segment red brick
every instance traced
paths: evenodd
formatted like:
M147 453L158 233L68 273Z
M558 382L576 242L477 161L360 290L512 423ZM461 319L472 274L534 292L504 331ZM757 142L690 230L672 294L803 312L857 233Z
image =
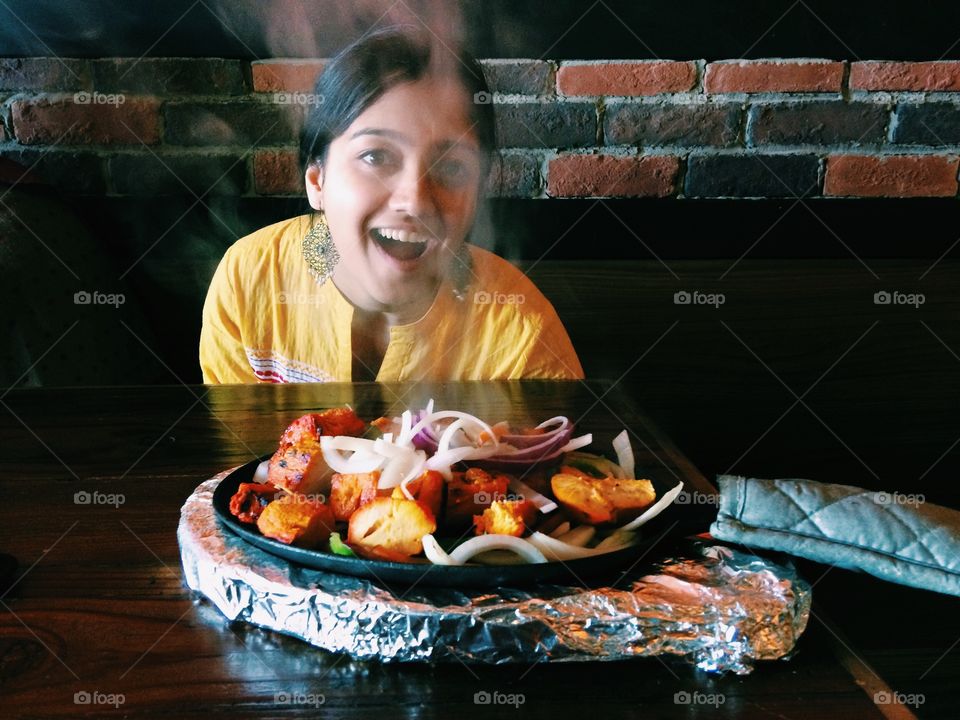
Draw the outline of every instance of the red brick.
M253 157L254 185L256 193L262 195L301 195L305 194L303 174L300 169L297 151L285 150L258 150Z
M255 92L311 92L325 65L323 60L290 60L274 59L263 61L256 61L251 64L253 87Z
M900 62L868 61L851 64L849 83L851 90L898 91L960 91L960 62L954 61L922 62Z
M768 60L748 61L736 60L710 63L706 69L704 85L707 93L805 92L841 92L844 63L825 60Z
M679 158L672 156L619 157L604 155L566 155L550 160L548 174L548 194L555 197L640 197L645 196L664 197L673 194L679 169Z
M159 102L154 99L126 97L122 104L77 103L72 97L68 99L18 100L12 103L12 113L14 134L21 143L28 144L43 143L50 144L59 142L66 145L87 144L156 144L159 140Z
M840 155L828 157L823 195L879 197L952 197L957 194L958 186L957 177L960 161L957 157L935 156L895 156Z
M620 62L577 64L562 63L557 75L557 85L559 92L565 95L584 95L633 96L665 93L684 92L691 90L696 82L697 68L693 62L649 61L645 62Z

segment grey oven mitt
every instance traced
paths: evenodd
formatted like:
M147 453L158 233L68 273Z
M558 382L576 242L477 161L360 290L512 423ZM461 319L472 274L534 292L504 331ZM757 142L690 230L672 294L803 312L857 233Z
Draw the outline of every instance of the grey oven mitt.
M960 596L960 512L925 502L923 496L870 491L859 488L798 479L767 480L725 475L718 477L720 496L718 517L709 530L715 538L744 545L780 551L826 564L866 572L882 579L911 586Z

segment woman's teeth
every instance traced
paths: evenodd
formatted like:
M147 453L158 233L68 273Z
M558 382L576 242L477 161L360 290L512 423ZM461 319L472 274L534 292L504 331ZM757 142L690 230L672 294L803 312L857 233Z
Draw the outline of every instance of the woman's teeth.
M395 240L400 242L419 243L426 243L430 239L427 235L415 232L411 232L406 230L396 229L380 228L373 231L380 236L380 239L386 239Z
M417 259L425 253L428 246L429 237L424 234L396 229L375 229L370 232L379 247L388 255L396 260L403 261L412 261Z

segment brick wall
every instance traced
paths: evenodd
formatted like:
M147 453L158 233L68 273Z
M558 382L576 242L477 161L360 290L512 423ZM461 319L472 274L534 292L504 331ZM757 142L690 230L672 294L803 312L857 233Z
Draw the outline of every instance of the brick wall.
M490 183L496 196L532 198L587 197L956 197L960 150L960 62L853 62L812 59L776 59L741 61L590 61L490 60L483 63L491 85L496 112L502 159ZM252 197L302 194L296 159L296 135L324 61L153 58L85 60L26 58L0 60L0 155L17 161L69 194L123 196L236 194Z

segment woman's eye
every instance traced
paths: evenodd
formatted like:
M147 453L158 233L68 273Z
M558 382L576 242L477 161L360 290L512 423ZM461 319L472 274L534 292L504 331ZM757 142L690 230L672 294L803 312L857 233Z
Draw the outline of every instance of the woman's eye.
M389 166L395 162L392 156L386 150L369 150L362 153L359 157L362 162L372 167L384 167Z
M469 181L471 174L471 169L466 162L458 160L443 160L438 163L431 172L438 182L448 187L459 187Z

